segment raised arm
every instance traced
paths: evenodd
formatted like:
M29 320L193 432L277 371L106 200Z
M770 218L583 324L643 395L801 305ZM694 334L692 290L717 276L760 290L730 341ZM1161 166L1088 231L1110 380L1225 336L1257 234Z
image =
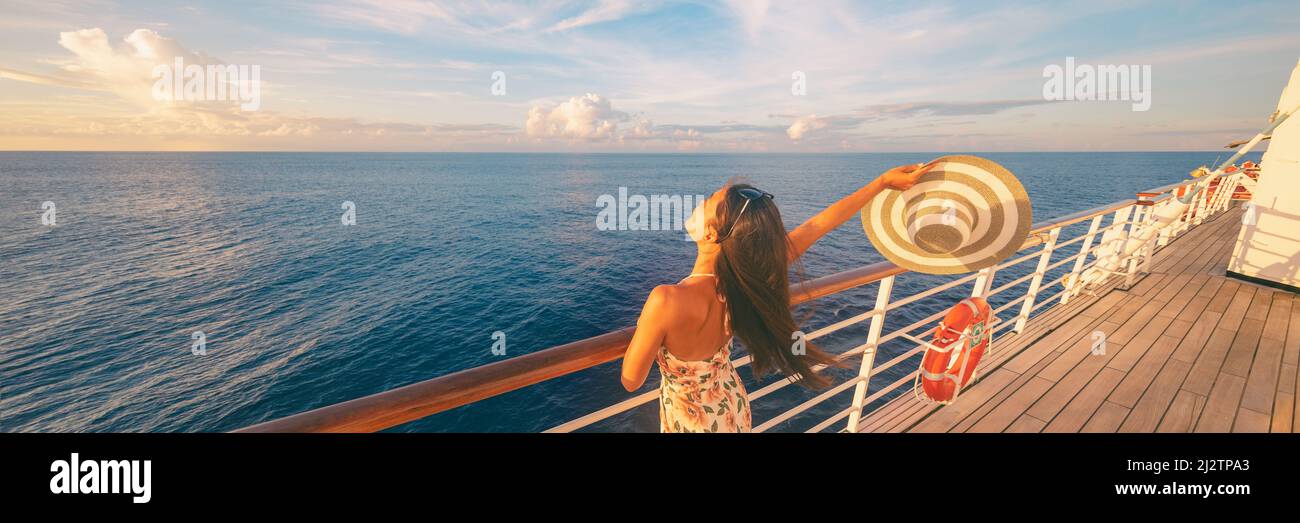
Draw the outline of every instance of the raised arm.
M851 194L836 202L812 217L789 233L792 248L789 253L790 262L796 259L828 232L838 227L860 212L863 207L877 195L887 189L905 190L914 185L919 177L933 167L932 163L898 166L885 172L871 182Z

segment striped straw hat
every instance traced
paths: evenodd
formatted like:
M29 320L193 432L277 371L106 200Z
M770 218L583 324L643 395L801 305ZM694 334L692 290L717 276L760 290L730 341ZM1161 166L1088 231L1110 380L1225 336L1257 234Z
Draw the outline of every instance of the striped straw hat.
M875 248L893 263L913 271L932 274L952 274L977 271L995 265L1018 251L1032 227L1032 212L1029 197L1018 179L1004 167L992 161L974 156L955 155L938 158L932 169L920 177L913 187L905 191L888 191L877 196L862 211L863 227Z

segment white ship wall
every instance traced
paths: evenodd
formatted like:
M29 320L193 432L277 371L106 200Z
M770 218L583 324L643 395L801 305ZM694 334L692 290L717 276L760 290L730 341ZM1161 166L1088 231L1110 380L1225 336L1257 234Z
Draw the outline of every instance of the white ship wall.
M1252 190L1253 198L1243 217L1243 223L1227 268L1230 272L1292 287L1300 287L1300 115L1293 115L1273 131L1271 142L1263 157L1258 185ZM1298 62L1278 104L1278 111L1285 112L1300 106L1300 62Z

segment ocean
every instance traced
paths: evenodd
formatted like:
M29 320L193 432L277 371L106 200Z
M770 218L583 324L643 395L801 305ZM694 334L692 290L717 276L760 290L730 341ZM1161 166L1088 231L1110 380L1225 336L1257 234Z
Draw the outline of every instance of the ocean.
M690 272L695 249L680 230L624 230L599 226L600 198L620 194L706 196L735 176L773 193L789 228L895 165L927 161L941 154L825 154L55 153L0 152L0 402L0 431L226 431L631 326L647 293L657 284L676 282ZM1021 179L1033 201L1035 222L1125 199L1142 190L1186 179L1188 171L1228 154L1215 152L1136 153L976 153L1005 165ZM627 398L614 362L389 429L395 431L540 431ZM810 279L880 261L855 218L817 243L804 258L804 274ZM809 330L871 309L875 285L801 306ZM657 431L657 405L652 403L593 426L596 431ZM887 331L946 308L970 290L965 286L888 317ZM754 403L755 425L814 395L799 387L789 387ZM776 429L805 430L849 403L845 393ZM817 341L836 353L863 343L864 323ZM948 278L908 275L899 278L894 297L916 293ZM909 362L872 381L875 388L916 367ZM897 343L883 347L877 363L911 347ZM750 391L777 378L753 379L746 366L741 372ZM1001 271L995 285L1025 273ZM658 385L653 373L643 391Z

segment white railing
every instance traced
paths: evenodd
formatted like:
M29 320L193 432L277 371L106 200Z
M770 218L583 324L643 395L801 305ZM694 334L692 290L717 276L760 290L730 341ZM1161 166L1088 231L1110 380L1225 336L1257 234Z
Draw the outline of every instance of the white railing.
M1077 285L1067 289L1067 281L1077 281L1085 271L1098 265L1097 251L1115 248L1156 225L1155 216L1168 205L1175 205L1179 192L1204 190L1209 177L1167 186L1142 193L1153 198L1142 201L1128 200L1039 225L1032 232L1021 251L1038 248L994 266L906 297L893 297L896 278L908 274L891 274L878 279L874 308L807 333L807 340L814 340L870 319L865 342L836 356L839 363L861 356L858 374L753 427L755 432L767 431L851 389L853 394L849 406L816 423L807 432L820 432L848 418L842 431L855 432L861 429L867 406L915 379L916 369L874 392L870 387L871 379L922 354L924 346L920 345L877 365L878 348L893 339L916 340L915 330L930 327L947 312L942 310L900 329L883 333L886 316L949 289L973 282L970 295L991 298L1029 281L1023 293L993 309L994 315L1020 305L1012 324L1011 331L1002 337L1024 332L1033 319L1033 314L1051 303L1065 304L1081 290ZM1131 287L1139 275L1148 271L1153 257L1169 241L1230 207L1232 193L1244 173L1225 174L1210 199L1201 191L1174 222L1152 233L1150 239L1129 255L1121 255L1113 270L1106 271L1106 282L1122 277L1125 287ZM570 432L656 400L660 392L652 390L549 429L547 432ZM1034 271L993 288L994 281L999 272L1035 259ZM750 404L794 383L791 379L782 379L753 391L749 396ZM1088 221L1086 232L1067 240L1060 239L1065 228ZM1053 260L1062 248L1081 242L1078 253ZM1043 281L1050 271L1071 263L1070 270L1050 281ZM748 365L752 360L747 356L732 361L736 367ZM1117 234L1102 244L1097 240L1113 229ZM1044 299L1040 295L1059 286L1059 290ZM1107 213L1111 215L1110 225L1101 226Z

